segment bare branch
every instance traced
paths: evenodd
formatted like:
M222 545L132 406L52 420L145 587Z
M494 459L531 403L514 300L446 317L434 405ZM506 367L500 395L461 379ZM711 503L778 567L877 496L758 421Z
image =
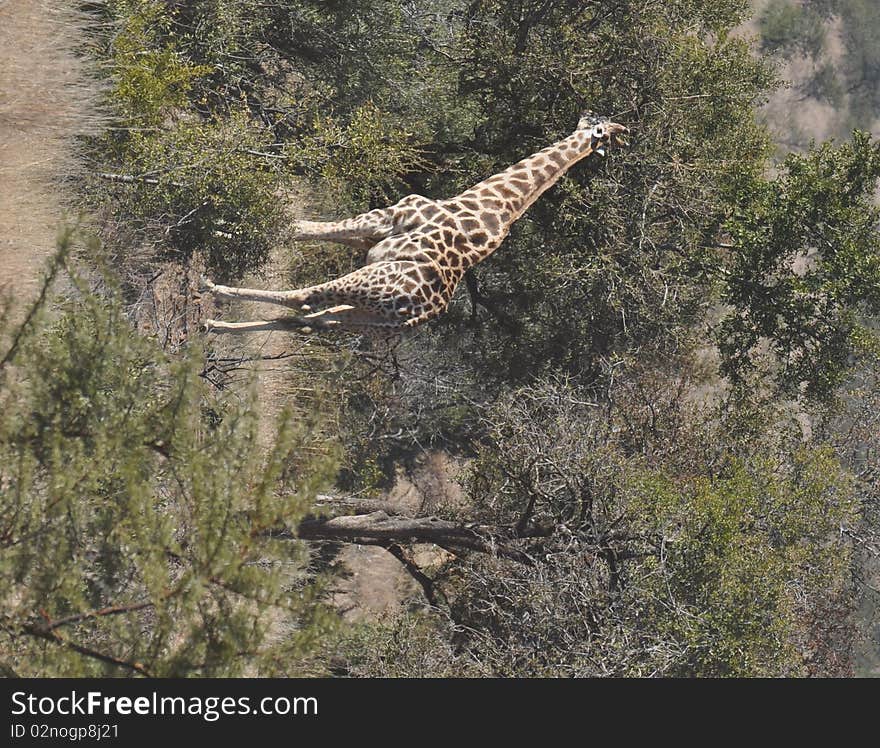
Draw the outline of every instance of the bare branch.
M394 557L398 559L410 575L421 587L429 604L434 607L438 607L439 603L435 586L434 580L427 576L409 555L404 547L398 544L391 544L386 548Z
M23 628L22 633L46 640L72 650L87 657L130 670L147 677L151 677L149 672L142 663L129 661L107 654L98 651L70 641L61 636L58 632L39 625L30 625Z
M153 601L143 601L143 602L124 605L110 606L97 610L72 615L52 621L47 621L44 628L48 633L58 628L66 625L96 618L139 611L154 605Z
M59 241L59 248L51 261L48 271L45 276L37 298L31 305L23 321L15 334L11 344L0 362L0 369L4 368L15 356L23 338L39 312L44 306L50 290L60 269L65 263L69 249L69 237L65 236Z
M302 540L328 540L368 545L376 545L388 548L391 544L433 543L452 552L473 551L510 559L526 565L534 564L532 558L526 553L510 546L510 542L527 537L541 537L550 536L552 529L532 529L522 533L509 526L495 526L465 525L433 517L415 518L389 516L385 511L375 511L367 514L343 516L329 519L307 519L300 523L295 535ZM282 531L281 536L290 535L289 531Z
M154 177L136 175L109 173L103 172L97 174L98 177L110 181L122 183L143 183L153 185L158 185L161 181ZM180 188L186 187L183 183L175 182L168 182L169 185Z

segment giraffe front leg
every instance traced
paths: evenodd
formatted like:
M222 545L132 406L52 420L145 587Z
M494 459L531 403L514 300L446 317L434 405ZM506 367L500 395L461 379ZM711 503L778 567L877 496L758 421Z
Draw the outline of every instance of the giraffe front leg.
M306 323L313 324L325 329L335 328L358 332L363 332L379 330L386 331L390 334L400 329L400 324L379 313L343 304L307 315L301 319Z
M306 303L312 289L300 289L288 291L271 291L255 289L231 287L214 283L203 276L201 282L202 289L213 294L216 298L235 299L271 303L289 307L298 307L303 311L312 311Z
M209 319L204 323L207 332L247 332L280 330L285 331L298 331L311 334L315 329L322 330L338 329L361 332L380 329L392 333L397 330L399 326L376 313L356 308L350 305L340 305L301 317L286 317L246 322L227 322Z
M403 327L411 329L438 316L444 312L448 305L448 300L446 302L432 306L425 311L404 321L402 324Z
M391 234L393 227L393 216L391 210L386 208L373 210L348 219L337 221L317 221L299 220L294 223L293 238L299 240L331 241L358 249L368 249Z

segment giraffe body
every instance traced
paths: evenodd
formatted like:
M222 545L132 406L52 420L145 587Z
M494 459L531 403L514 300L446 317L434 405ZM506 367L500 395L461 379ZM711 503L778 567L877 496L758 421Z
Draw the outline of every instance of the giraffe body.
M571 135L475 185L452 199L435 200L411 194L388 208L378 209L339 222L297 222L297 238L333 241L367 251L366 265L340 278L311 287L289 291L263 291L222 286L206 281L207 288L220 297L246 299L283 305L307 312L306 316L248 323L207 322L208 329L218 330L339 328L355 330L375 329L395 331L413 327L444 312L465 272L486 258L500 246L515 221L574 164L595 152L603 155L607 146L616 144L627 128L587 113Z

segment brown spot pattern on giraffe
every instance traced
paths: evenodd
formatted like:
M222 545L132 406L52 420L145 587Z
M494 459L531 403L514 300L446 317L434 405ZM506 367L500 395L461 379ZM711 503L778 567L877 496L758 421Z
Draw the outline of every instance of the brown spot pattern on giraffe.
M471 244L476 247L480 247L485 246L488 242L489 236L486 232L482 231L474 231L469 237Z

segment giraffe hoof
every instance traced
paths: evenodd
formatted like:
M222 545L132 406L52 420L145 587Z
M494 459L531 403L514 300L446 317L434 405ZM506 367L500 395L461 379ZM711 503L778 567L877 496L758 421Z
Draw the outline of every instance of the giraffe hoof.
M205 332L209 332L213 330L215 325L215 319L206 319L202 325L202 327Z
M300 308L302 312L306 312L307 313L312 311L312 307L306 304L302 304Z

